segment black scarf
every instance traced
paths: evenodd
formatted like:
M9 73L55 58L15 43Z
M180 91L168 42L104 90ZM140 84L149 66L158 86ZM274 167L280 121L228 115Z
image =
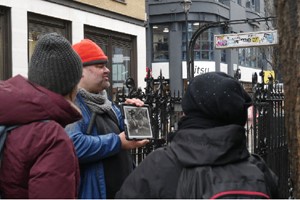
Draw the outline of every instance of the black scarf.
M226 123L220 122L216 120L212 119L208 119L207 117L203 117L200 113L191 113L191 114L184 116L180 119L179 124L178 122L179 129L196 128L196 129L199 128L204 129L227 125Z
M219 121L206 118L200 115L202 114L199 113L191 113L188 115L184 116L179 120L178 125L179 130L182 129L206 129L221 126L228 125L225 123L219 122ZM170 133L168 136L168 141L170 141L174 138L177 133L177 130L176 132Z

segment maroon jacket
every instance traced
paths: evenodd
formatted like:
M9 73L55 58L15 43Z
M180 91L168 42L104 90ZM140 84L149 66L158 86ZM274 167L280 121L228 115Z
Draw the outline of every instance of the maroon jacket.
M79 179L79 172L78 161L74 149L73 144L64 130L64 126L81 118L81 114L67 101L61 96L42 87L32 84L19 75L6 81L0 82L0 125L4 125L25 124L9 132L5 145L2 162L0 168L0 190L2 198L46 198L50 199L57 198L77 198Z

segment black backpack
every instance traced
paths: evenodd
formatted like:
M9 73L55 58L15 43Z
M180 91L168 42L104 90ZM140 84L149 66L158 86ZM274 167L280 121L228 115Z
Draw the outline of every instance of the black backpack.
M278 196L277 177L265 164L263 160L257 155L252 155L247 160L222 166L203 166L189 167L187 168L183 167L179 177L176 194L176 198L185 199L266 199L275 198Z

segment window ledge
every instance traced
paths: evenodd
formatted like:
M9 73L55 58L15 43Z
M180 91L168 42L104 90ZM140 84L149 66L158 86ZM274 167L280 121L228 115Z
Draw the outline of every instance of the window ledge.
M127 5L127 2L126 4L125 0L111 0L125 5Z

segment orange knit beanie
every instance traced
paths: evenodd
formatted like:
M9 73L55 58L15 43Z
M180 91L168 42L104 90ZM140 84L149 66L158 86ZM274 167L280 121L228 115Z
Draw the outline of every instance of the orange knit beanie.
M83 64L83 66L88 66L98 64L105 64L108 62L108 58L107 57L103 51L97 44L92 41L88 39L84 39L80 41L80 42L73 45L73 49L77 52L81 59Z

